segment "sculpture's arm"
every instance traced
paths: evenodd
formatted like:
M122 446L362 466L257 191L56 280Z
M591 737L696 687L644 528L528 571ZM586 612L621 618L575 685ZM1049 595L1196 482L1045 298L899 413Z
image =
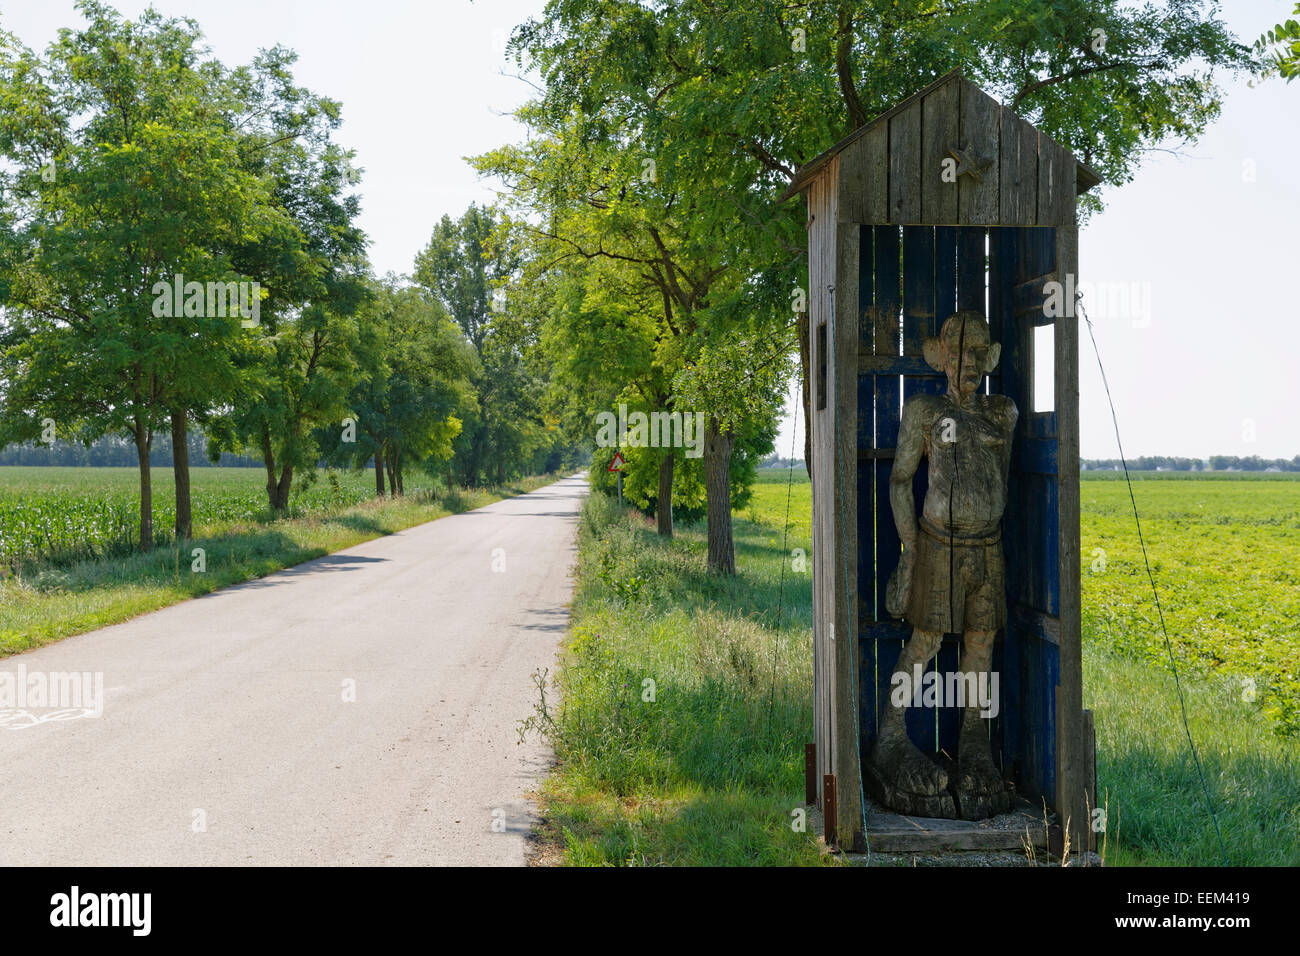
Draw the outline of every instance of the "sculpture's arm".
M896 451L890 478L890 502L897 531L905 551L911 549L915 543L917 527L913 486L913 479L924 451L926 430L923 401L911 401L904 405Z
M890 501L897 531L903 547L899 562L888 583L886 591L886 610L895 617L903 617L910 600L917 528L913 490L913 478L925 449L925 438L928 427L926 398L918 397L904 405L894 462L890 478Z

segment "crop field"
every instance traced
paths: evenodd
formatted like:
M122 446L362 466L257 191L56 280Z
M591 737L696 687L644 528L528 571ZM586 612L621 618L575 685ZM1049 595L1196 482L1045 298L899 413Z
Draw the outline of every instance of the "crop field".
M1183 480L1162 478L1135 481L1133 487L1166 628L1180 670L1201 675L1217 675L1238 685L1245 701L1256 703L1281 735L1300 736L1300 482L1293 480ZM1168 655L1137 536L1127 486L1121 481L1082 481L1083 628L1086 637L1127 658L1167 663Z
M133 468L0 467L0 566L38 559L56 564L128 553L136 546L139 532L139 473ZM220 524L258 520L268 516L265 472L259 468L192 468L191 473L192 520L195 532ZM290 516L305 516L359 503L375 496L373 472L321 472L309 486L296 478L289 508ZM170 468L157 468L152 471L154 543L169 543L175 518L173 473ZM418 491L419 482L414 480L407 493Z

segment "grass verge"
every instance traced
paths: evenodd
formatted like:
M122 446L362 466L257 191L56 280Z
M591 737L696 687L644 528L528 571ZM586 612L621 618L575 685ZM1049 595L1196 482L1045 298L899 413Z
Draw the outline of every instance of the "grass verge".
M192 541L125 556L83 561L68 566L38 565L0 583L0 658L73 635L127 620L132 617L448 515L468 511L515 494L525 493L557 479L553 475L527 478L498 489L420 493L401 498L377 499L329 513L277 520L212 523L199 529ZM203 548L204 571L194 571L194 548Z

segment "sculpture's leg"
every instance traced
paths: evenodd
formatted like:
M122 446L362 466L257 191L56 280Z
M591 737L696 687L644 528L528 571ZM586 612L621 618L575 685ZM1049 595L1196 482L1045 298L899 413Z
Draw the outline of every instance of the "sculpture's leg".
M968 699L965 704L958 744L957 803L962 817L968 819L984 819L1009 809L1011 800L1004 781L992 758L988 730L988 718L981 715L981 702ZM961 669L966 674L976 674L980 687L987 687L995 633L990 631L969 631L965 633Z
M928 798L946 794L948 776L940 767L924 755L908 738L904 720L907 703L896 707L891 694L882 709L879 731L871 759L874 768L886 784L906 793ZM906 675L910 687L915 665L920 665L922 669L937 652L942 640L943 634L916 629L900 654L894 673ZM905 806L895 808L914 813L927 812L931 815L940 815L942 811L932 806L928 811Z

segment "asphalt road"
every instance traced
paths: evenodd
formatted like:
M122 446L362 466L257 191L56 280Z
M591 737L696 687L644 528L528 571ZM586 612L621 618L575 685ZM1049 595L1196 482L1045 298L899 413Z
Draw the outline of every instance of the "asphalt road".
M0 865L522 865L533 810L525 797L546 767L549 754L533 737L520 746L516 727L537 701L533 671L552 667L567 621L577 516L587 482L572 477L521 497L432 522L129 621L0 661L0 674L25 672L30 696L56 672L103 673L102 715L95 717L47 705L0 710Z

